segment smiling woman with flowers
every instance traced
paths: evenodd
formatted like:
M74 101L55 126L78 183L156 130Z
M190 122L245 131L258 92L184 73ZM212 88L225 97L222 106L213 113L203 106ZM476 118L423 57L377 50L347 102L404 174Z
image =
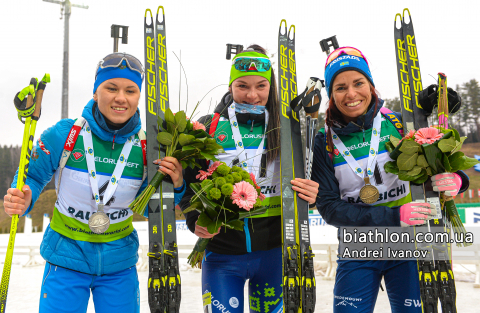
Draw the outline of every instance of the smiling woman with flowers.
M207 130L224 149L226 153L215 156L225 164L213 163L210 167L204 162L199 161L203 168L199 171L186 170L184 176L189 186L180 204L182 210L195 205L204 206L195 199L208 193L201 203L211 202L225 207L227 218L218 218L218 223L229 220L228 216L235 217L230 226L220 228L204 217L215 217L195 211L186 213L187 227L199 237L209 240L202 263L202 293L204 297L204 303L210 303L205 297L220 305L231 313L244 312L243 299L245 281L249 278L249 294L250 312L280 312L283 306L282 295L281 207L280 189L279 137L279 106L273 70L265 50L255 44L233 58L230 74L229 91L223 98L213 114L201 118L200 122L207 126ZM311 180L297 179L292 182L294 190L304 199L314 204L319 185ZM261 209L265 209L265 213L254 215Z
M408 181L400 180L398 176L383 168L392 161L387 147L392 139L398 145L417 145L434 142L440 139L444 134L435 129L422 129L417 132L410 132L402 139L401 115L383 108L383 100L379 99L368 63L364 55L357 49L350 47L342 47L332 52L327 59L325 67L325 81L328 95L330 99L326 115L326 126L316 135L312 173L312 179L319 183L317 206L320 213L327 223L336 227L349 226L411 226L424 224L436 214L436 210L427 203L413 203ZM345 259L339 258L334 293L334 312L373 312L382 277L384 278L391 306L392 312L421 312L423 308L416 306L406 306L406 300L420 302L420 294L417 261L377 260L372 261ZM460 172L439 174L432 177L435 182L437 190L447 191L452 195L468 188L468 177ZM415 172L407 173L423 176L423 168L415 168ZM354 299L349 304L345 305L345 299ZM413 139L419 143L412 143Z

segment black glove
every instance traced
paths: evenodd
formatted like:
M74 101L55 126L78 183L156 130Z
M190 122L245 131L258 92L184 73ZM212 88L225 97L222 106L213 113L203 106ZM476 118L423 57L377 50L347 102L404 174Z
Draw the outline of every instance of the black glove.
M425 89L419 92L418 97L418 101L423 110L423 111L426 116L430 116L433 111L438 105L438 85L432 84ZM448 105L449 113L456 113L460 109L461 105L461 97L454 89L447 87L448 99Z

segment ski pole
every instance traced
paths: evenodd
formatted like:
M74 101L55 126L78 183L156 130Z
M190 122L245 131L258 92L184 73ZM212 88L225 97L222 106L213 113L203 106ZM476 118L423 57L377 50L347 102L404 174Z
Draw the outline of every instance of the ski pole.
M37 78L32 78L29 86L25 88L16 95L14 100L18 113L19 119L25 124L22 145L19 169L18 172L16 188L21 191L25 184L28 171L28 167L32 150L35 131L37 122L40 116L42 97L43 99L43 93L47 83L50 82L50 75L46 73L41 82L37 83ZM0 288L0 313L6 312L6 303L10 278L15 239L19 217L16 213L12 216L12 220L9 239ZM36 95L34 90L37 90ZM25 121L22 120L24 116Z

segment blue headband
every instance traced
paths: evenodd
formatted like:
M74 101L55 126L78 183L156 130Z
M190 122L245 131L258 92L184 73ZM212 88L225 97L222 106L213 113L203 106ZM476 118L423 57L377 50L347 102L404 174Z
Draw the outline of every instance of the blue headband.
M141 92L142 86L142 78L141 74L137 72L130 69L126 64L125 59L121 64L126 66L117 67L113 67L103 68L99 67L96 74L96 79L94 85L93 93L95 93L99 85L105 81L110 79L117 78L125 78L130 80L134 82L138 86Z
M362 58L357 56L345 54L342 54L328 64L325 69L325 80L327 92L330 98L332 91L332 85L334 80L337 75L344 71L353 70L359 72L365 76L370 82L374 86L373 78L370 71L369 67L366 61Z

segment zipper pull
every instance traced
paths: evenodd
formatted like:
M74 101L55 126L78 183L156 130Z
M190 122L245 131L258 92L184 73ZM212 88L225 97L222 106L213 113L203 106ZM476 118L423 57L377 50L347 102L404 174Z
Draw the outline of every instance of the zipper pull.
M253 132L254 122L254 120L252 120L252 124L251 127L250 132Z
M115 134L113 135L112 146L112 150L114 150L114 146Z

